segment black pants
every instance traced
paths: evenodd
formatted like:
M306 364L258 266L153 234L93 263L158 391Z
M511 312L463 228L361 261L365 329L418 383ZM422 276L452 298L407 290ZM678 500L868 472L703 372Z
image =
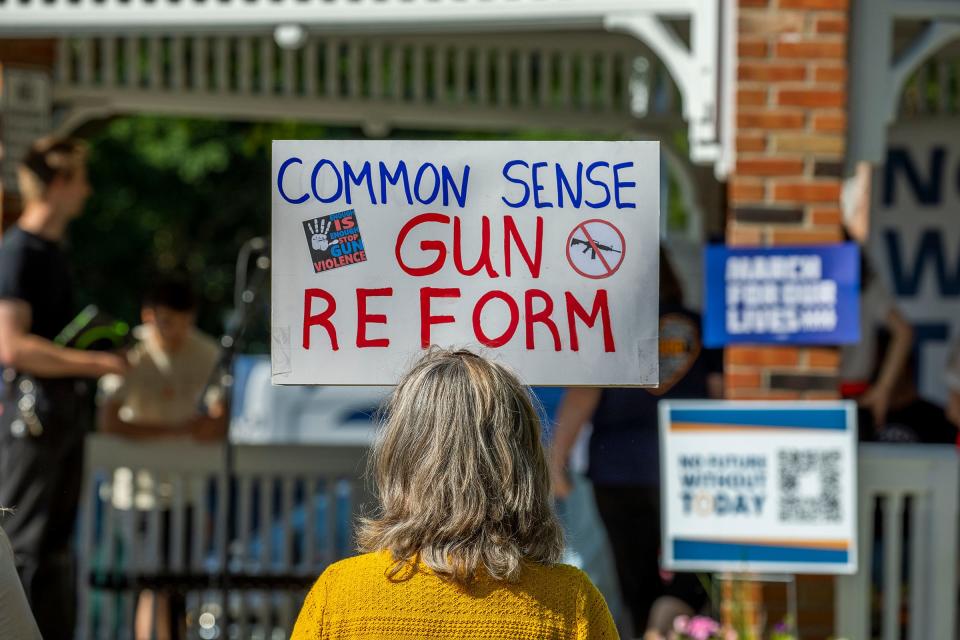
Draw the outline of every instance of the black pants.
M622 594L631 615L635 635L640 638L647 628L648 616L655 600L661 596L668 595L678 598L698 611L705 604L707 595L695 574L677 573L667 584L662 580L659 567L660 540L660 487L618 486L593 486L599 513L607 531L614 557Z
M655 487L615 487L594 485L594 492L599 513L604 523L613 552L623 599L630 612L636 637L642 636L646 628L648 615L654 602L663 592L659 572L658 556L660 545L659 489Z
M14 510L0 518L0 522L10 538L23 586L44 640L69 640L74 637L76 614L76 580L72 541L77 514L83 467L83 438L48 425L40 437L13 437L8 426L0 421L0 447L0 506Z

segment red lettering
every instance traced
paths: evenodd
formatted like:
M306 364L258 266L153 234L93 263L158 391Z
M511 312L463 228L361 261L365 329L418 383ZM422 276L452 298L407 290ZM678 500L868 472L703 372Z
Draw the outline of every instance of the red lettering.
M462 254L461 231L461 219L458 217L454 217L454 223L453 254L455 266L460 273L464 275L471 276L479 272L481 268L485 268L488 276L492 278L497 278L498 276L492 265L490 257L490 219L486 216L482 216L482 230L481 251L476 264L471 269L465 269L463 265Z
M341 220L343 229L350 229L355 227L355 221L352 215Z
M322 325L326 330L330 339L332 350L338 350L338 344L336 331L330 319L336 310L336 302L333 296L326 291L318 288L313 288L304 290L304 317L302 338L303 348L310 350L311 327ZM327 304L326 308L319 314L312 314L312 302L313 298L322 298Z
M421 346L424 350L429 347L431 343L431 326L435 324L452 323L456 320L453 315L431 315L430 304L432 298L460 298L460 288L439 288L425 287L420 289L421 340Z
M510 241L511 237L519 250L530 271L532 277L539 278L542 256L543 218L538 215L536 219L536 235L534 255L533 260L521 238L520 233L512 216L504 216L504 261L505 273L506 277L511 277L511 258Z
M537 289L526 290L525 299L525 315L526 347L529 351L534 349L534 324L540 322L548 328L553 338L555 351L561 351L561 342L558 328L550 316L553 310L553 301L547 292ZM538 298L544 302L544 308L538 312L533 312L533 298Z
M592 328L596 323L599 314L601 320L605 353L616 351L610 321L607 294L607 290L601 289L596 293L591 311L588 313L578 302L571 292L565 292L565 296L571 345L573 351L579 351L579 342L577 333L575 316L584 322L587 326Z
M479 341L486 346L494 348L503 346L512 338L519 324L519 308L515 300L504 291L493 290L481 296L474 308L472 319L474 332ZM486 303L495 298L500 299L507 303L510 313L510 321L508 327L501 336L494 338L489 338L483 331L481 320L481 314Z
M436 251L437 255L433 262L423 267L410 267L404 263L401 253L401 247L408 234L418 225L430 222L449 224L450 218L444 214L436 213L423 213L409 220L402 228L398 235L395 247L396 260L405 273L414 276L424 276L434 274L442 268L446 257L446 247L443 242L435 240L427 240L421 241L420 246L421 251Z
M387 324L386 314L368 314L366 305L367 297L389 297L393 295L393 288L389 288L367 289L358 288L356 292L357 298L358 318L356 344L357 348L376 347L388 347L390 342L388 338L368 339L366 335L366 327L367 323Z

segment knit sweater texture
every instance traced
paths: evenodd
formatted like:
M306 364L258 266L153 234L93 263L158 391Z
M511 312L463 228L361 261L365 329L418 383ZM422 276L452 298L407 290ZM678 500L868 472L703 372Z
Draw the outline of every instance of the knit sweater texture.
M464 587L442 579L420 563L391 578L386 576L393 563L389 552L375 552L340 561L327 568L310 591L299 614L291 640L346 639L398 639L443 638L473 640L542 640L546 639L603 640L618 638L611 615L601 594L582 571L567 565L546 565L531 563L524 566L518 582L508 583L483 576Z

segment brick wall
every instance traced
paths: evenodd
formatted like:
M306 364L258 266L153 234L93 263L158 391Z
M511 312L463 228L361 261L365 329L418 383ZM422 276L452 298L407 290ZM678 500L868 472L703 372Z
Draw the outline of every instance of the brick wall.
M836 242L842 239L840 196L846 125L848 0L739 0L736 165L728 187L727 244L742 246L793 245ZM834 348L736 347L725 350L727 396L736 399L822 399L836 397L838 356ZM831 578L802 576L798 579L799 623L805 638L823 638L832 635L833 582ZM771 624L787 613L783 586L765 585L762 597Z
M737 153L735 171L729 182L727 243L740 246L787 245L834 242L842 238L840 198L846 122L847 36L848 0L739 0L737 92ZM728 348L726 382L729 397L740 399L768 398L773 399L826 398L835 396L837 356L833 349L761 348Z

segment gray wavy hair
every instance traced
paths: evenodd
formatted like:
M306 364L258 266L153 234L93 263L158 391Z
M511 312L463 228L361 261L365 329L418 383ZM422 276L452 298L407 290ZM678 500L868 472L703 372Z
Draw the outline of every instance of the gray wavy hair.
M360 519L358 542L363 551L389 550L396 562L387 573L392 578L418 560L442 577L464 585L473 580L481 569L497 580L516 581L524 562L558 563L563 549L563 535L551 504L548 469L540 437L540 423L528 390L510 370L470 352L432 349L399 382L388 404L385 421L372 450L369 463L381 509L374 517Z

